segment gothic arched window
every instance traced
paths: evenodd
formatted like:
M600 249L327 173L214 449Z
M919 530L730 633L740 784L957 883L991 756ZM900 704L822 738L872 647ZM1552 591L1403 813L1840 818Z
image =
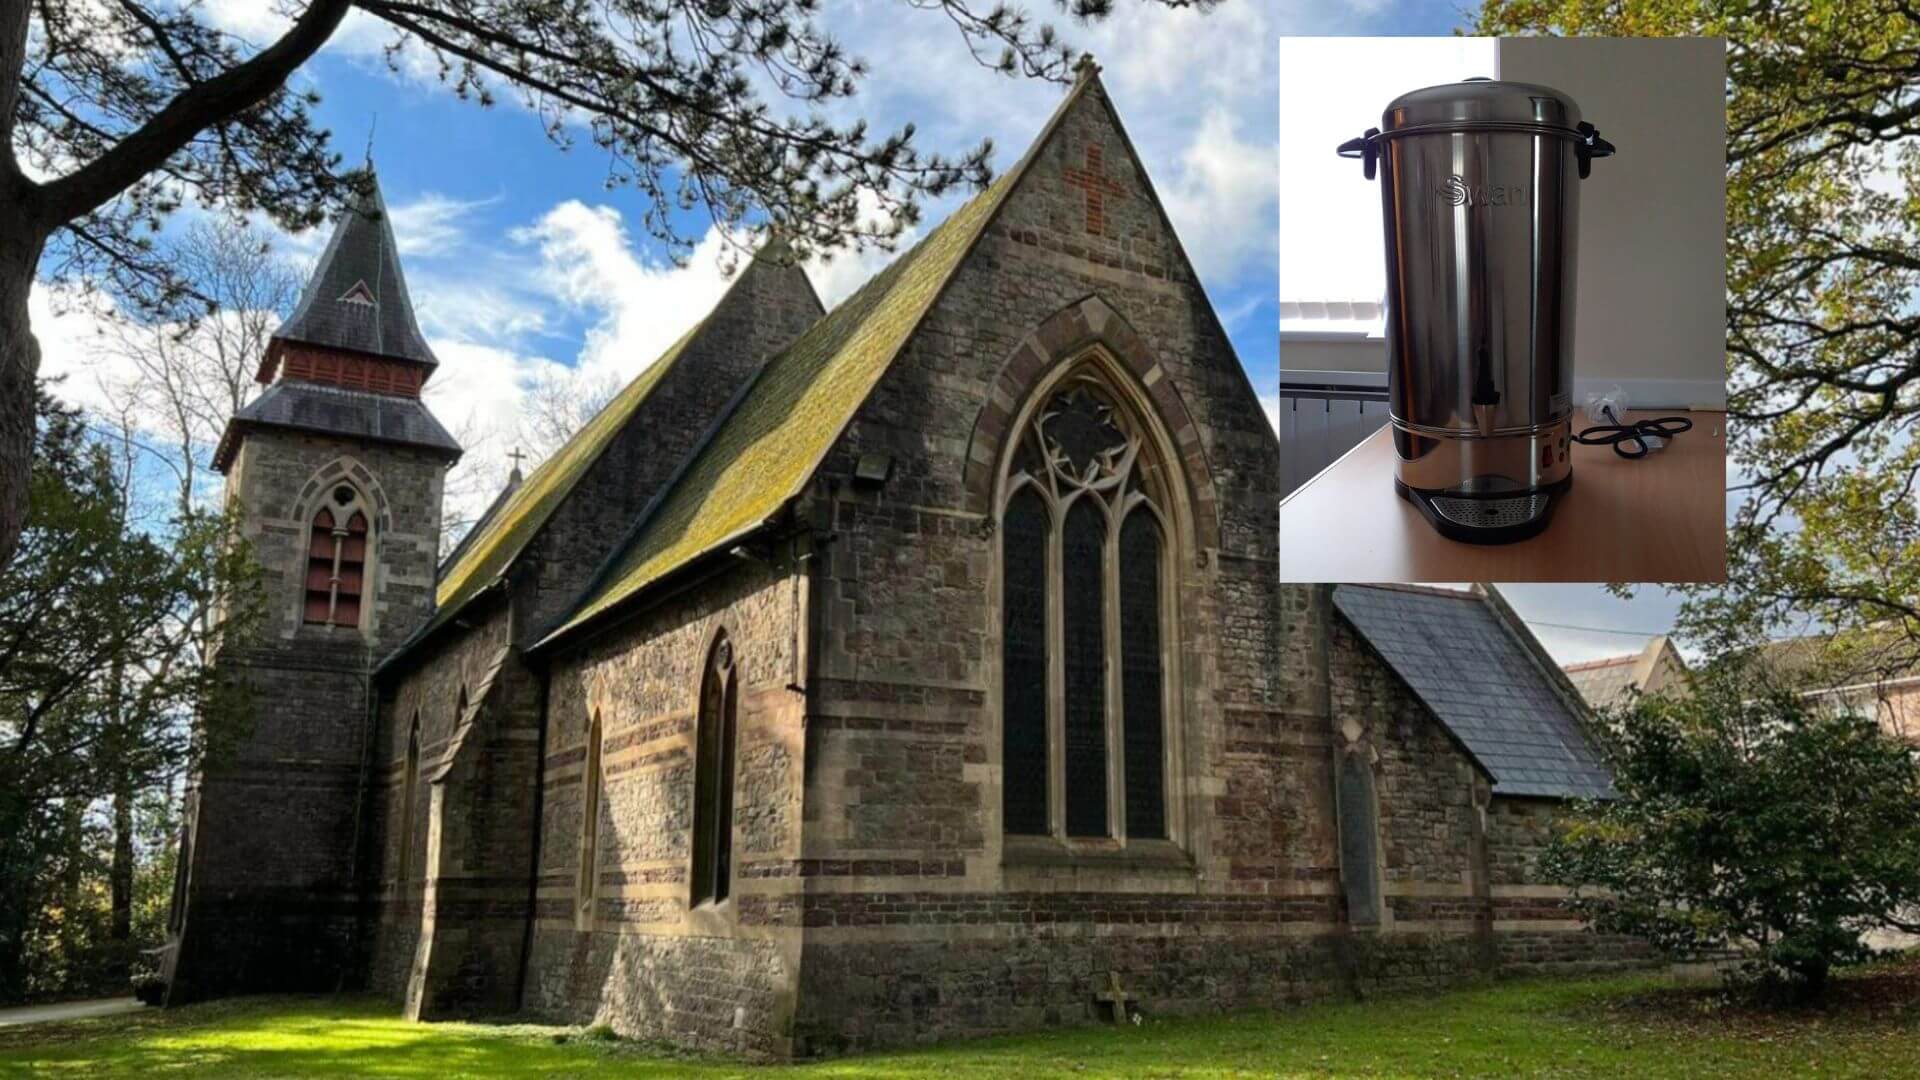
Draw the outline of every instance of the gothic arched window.
M1168 839L1168 659L1172 654L1167 526L1171 495L1161 456L1129 413L1090 371L1061 383L1044 401L1017 441L1001 507L1003 822L1007 834L1064 838Z
M596 710L591 722L587 743L587 753L583 778L583 804L577 888L577 923L581 929L591 928L597 889L597 841L603 783L602 754L603 733L600 715Z
M730 893L734 774L737 732L737 674L730 640L722 633L713 644L703 673L695 735L696 739L693 815L691 904L696 905L725 901Z
M334 488L326 505L316 512L310 525L303 622L310 624L359 628L368 552L368 515L358 491L344 484Z

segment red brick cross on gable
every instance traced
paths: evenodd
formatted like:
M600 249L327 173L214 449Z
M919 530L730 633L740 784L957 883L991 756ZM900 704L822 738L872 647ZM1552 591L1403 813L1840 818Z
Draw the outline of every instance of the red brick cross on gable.
M1085 169L1067 166L1063 171L1064 182L1070 187L1082 190L1086 198L1086 231L1093 234L1104 233L1105 198L1125 199L1128 195L1127 189L1103 173L1103 148L1098 142L1088 143L1085 149Z

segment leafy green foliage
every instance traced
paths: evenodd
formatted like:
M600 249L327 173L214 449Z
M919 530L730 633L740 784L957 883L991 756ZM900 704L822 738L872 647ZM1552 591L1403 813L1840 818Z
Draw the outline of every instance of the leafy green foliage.
M163 535L136 526L127 484L106 442L90 434L82 417L43 392L39 396L32 511L18 557L0 571L0 1001L99 985L94 956L109 938L117 942L106 960L124 979L132 941L124 926L94 926L101 918L115 829L141 817L137 799L168 788L206 752L222 750L237 733L247 714L243 689L222 678L210 659L222 646L242 642L258 627L261 611L257 568L222 514L186 510ZM118 797L126 812L124 822L102 823L100 802ZM152 896L143 923L152 934Z
M1920 437L1920 309L1920 106L1914 73L1920 69L1920 10L1909 0L1787 0L1777 3L1706 0L1485 0L1475 32L1629 36L1714 35L1728 40L1728 237L1730 445L1744 486L1729 544L1729 587L1692 587L1682 615L1683 627L1716 655L1807 620L1843 632L1870 626L1904 645L1882 653L1883 673L1920 669Z
M1912 750L1869 718L1764 685L1742 666L1701 673L1691 696L1645 698L1607 717L1613 728L1609 753L1620 798L1583 805L1565 819L1542 863L1547 876L1573 889L1572 907L1600 931L1640 935L1671 955L1734 947L1748 952L1749 970L1770 985L1817 995L1833 966L1868 958L1862 935L1877 928L1916 928L1911 912L1920 900L1920 767Z

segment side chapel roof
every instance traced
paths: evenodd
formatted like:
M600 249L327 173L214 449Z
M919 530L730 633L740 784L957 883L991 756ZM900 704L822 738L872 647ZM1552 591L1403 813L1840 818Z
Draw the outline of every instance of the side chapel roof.
M1488 586L1475 593L1342 584L1333 590L1333 605L1493 779L1495 794L1560 798L1605 798L1613 795L1612 776L1589 735L1572 687Z

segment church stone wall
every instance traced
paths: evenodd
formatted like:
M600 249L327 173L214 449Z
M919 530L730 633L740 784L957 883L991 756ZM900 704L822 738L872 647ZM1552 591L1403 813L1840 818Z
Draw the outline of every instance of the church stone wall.
M1538 864L1552 838L1555 819L1563 805L1551 800L1495 797L1488 809L1488 859L1491 882L1492 916L1501 970L1512 972L1578 972L1655 964L1658 959L1646 941L1623 935L1604 935L1591 932L1563 905L1569 890L1562 886L1545 883Z
M263 638L277 643L296 639L350 640L363 645L366 657L357 665L362 672L405 640L432 612L445 464L417 450L374 443L357 443L284 431L260 431L247 435L227 475L228 493L244 507L243 531L261 567L267 605ZM341 631L302 626L309 520L333 487L343 481L358 487L374 510L370 599L374 634L368 642Z
M537 908L524 1007L531 1015L554 1021L609 1024L623 1034L763 1058L787 1055L799 956L794 882L800 870L801 777L804 757L803 637L807 584L782 556L773 566L742 561L555 662L551 669ZM726 632L739 673L732 893L728 902L689 909L695 723L702 676L716 633ZM577 916L587 735L596 711L601 719L603 785L598 826L597 893L589 926Z
M825 462L818 512L832 534L818 568L820 658L810 706L802 912L805 935L794 1052L814 1054L1099 1019L1106 1007L1095 997L1114 980L1145 1011L1171 1013L1316 997L1346 985L1329 828L1325 733L1285 725L1276 552L1277 442L1096 85L1068 110L1000 212ZM969 463L999 455L1001 428L1035 381L1091 343L1113 352L1171 434L1173 462L1194 489L1193 528L1171 557L1178 585L1181 721L1175 755L1178 840L1100 856L1008 849L1001 836L997 558L990 490ZM848 481L860 454L889 454L894 472L878 491ZM1096 210L1069 180L1095 170L1120 188Z
M444 866L470 864L479 852L448 851L443 837L443 868L428 867L432 798L431 777L454 751L458 704L464 687L471 696L480 689L494 659L509 642L510 610L498 600L471 613L471 626L418 654L408 672L384 689L369 779L371 857L366 868L375 921L371 929L369 983L375 991L403 999L418 951L428 877L435 878L436 899L460 889L460 883L446 878ZM496 839L495 859L531 849L523 824L531 819L532 786L521 783L475 794L484 796L467 805L450 806L448 814L514 818L509 811L520 801L526 802L520 835L507 832ZM411 820L400 820L405 804L407 745L415 713L419 716L418 769ZM496 899L515 901L524 916L526 886L497 885L513 891ZM489 694L496 702L509 696L498 678ZM530 679L515 659L507 671L523 681ZM503 972L509 1004L516 970ZM466 775L449 776L457 793ZM476 743L499 734L491 732L467 740ZM409 857L404 868L400 862L403 847Z
M230 992L333 989L356 978L354 862L358 856L357 802L368 735L368 672L380 652L415 629L430 603L443 470L441 461L418 451L275 431L248 433L228 473L228 493L243 509L243 530L260 565L266 617L256 640L227 650L218 663L253 694L251 729L225 760L210 762L197 779L186 849L189 867L178 951L170 960L170 1002ZM375 508L370 595L373 636L301 624L309 517L333 486L344 481L357 486Z

